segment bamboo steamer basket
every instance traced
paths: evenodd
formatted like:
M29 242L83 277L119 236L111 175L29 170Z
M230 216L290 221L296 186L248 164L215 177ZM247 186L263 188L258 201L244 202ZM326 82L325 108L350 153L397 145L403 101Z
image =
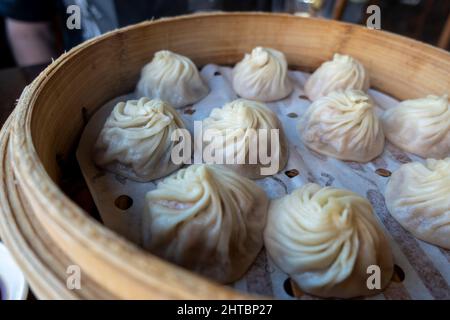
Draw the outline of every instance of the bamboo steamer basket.
M361 61L370 72L372 87L399 99L417 98L430 94L442 95L449 92L450 55L446 51L389 33L334 21L305 18L284 14L246 13L207 13L150 21L114 31L80 45L55 61L23 92L16 109L5 125L0 136L0 171L3 177L0 187L0 234L22 268L36 295L44 299L58 298L67 299L89 298L154 299L207 299L252 298L198 276L149 254L101 225L63 193L59 186L62 173L57 158L72 156L84 124L83 118L111 99L133 90L143 65L150 61L154 52L166 49L188 56L199 66L210 63L233 65L255 46L273 47L285 53L291 69L312 71L336 52L350 55ZM82 289L71 291L66 288L67 265L79 265L82 271Z

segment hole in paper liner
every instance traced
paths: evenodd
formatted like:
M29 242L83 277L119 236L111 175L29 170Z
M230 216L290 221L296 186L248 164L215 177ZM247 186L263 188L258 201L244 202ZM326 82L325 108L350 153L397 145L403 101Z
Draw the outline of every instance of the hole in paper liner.
M404 281L405 277L405 273L401 267L395 264L394 266L394 270L392 278L392 281L395 282L399 283Z
M285 291L289 296L294 297L293 289L292 287L291 280L292 279L288 278L284 281L283 286L283 287Z
M197 111L191 107L193 106L191 106L189 107L188 108L184 110L184 114L192 115L193 114Z
M127 210L132 207L133 203L133 199L130 197L126 195L122 195L117 198L116 199L114 203L116 207L123 211Z
M293 178L299 175L299 171L297 169L293 169L291 170L285 171L286 176L290 177L288 178Z
M221 72L217 71L214 73L214 76L221 76Z
M286 115L290 118L296 118L299 116L297 114L292 112L293 113L289 113Z
M298 298L302 296L304 294L294 281L290 278L288 278L284 281L283 286L283 287L285 291L289 296Z
M374 172L380 176L385 177L390 177L392 175L391 171L388 170L383 168L380 168L378 169Z

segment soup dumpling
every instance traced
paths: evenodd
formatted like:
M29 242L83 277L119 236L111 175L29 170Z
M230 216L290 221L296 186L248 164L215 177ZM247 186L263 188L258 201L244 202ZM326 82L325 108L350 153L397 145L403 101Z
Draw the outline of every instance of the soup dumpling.
M379 293L380 290L372 290L368 288L367 283L368 275L367 271L369 266L375 265L380 268L380 289L385 288L391 279L393 271L393 259L389 244L383 231L376 220L372 207L367 200L352 192L346 190L329 187L322 188L316 184L310 183L279 199L273 200L270 204L267 223L264 235L265 246L270 256L279 268L289 275L292 279L304 292L321 297L351 298Z
M171 150L177 143L171 141L171 135L175 130L184 128L183 122L176 112L169 104L159 100L150 100L146 97L139 100L131 100L117 104L108 118L96 142L94 149L94 162L100 167L112 172L139 182L147 182L165 176L178 169L181 165L175 165L171 159ZM182 139L191 139L186 136Z
M418 238L430 243L440 246L446 249L450 249L450 157L442 160L428 159L425 164L419 162L415 162L404 164L396 171L392 175L387 185L385 193L386 204L390 212L397 221L406 229Z
M243 176L253 179L258 179L268 175L272 175L283 169L287 163L288 155L288 144L280 122L275 113L268 108L265 104L254 101L242 99L238 99L224 105L222 108L213 109L209 117L203 120L203 130L204 136L209 131L212 137L209 141L201 141L204 145L203 151L209 149L208 154L212 153L221 155L216 163L227 163L227 158L233 160L235 164L227 164L227 166ZM260 154L260 149L264 143L267 147L267 154L270 154L270 162L261 161ZM278 130L278 136L272 136L272 130ZM197 148L199 143L195 143Z
M149 192L146 197L146 207L144 211L143 222L144 247L153 253L174 263L223 283L230 283L241 278L253 262L263 245L263 231L266 221L268 202L265 192L253 182L220 165L193 165L179 171L160 182L155 190Z
M141 76L137 88L137 95L144 96L152 99L157 98L169 103L176 108L184 107L195 103L202 99L209 93L209 89L201 77L195 65L189 58L172 52L167 50L163 50L155 53L153 60L142 69Z
M385 139L381 123L374 110L374 104L371 98L361 91L353 90L332 92L328 95L317 100L311 104L299 122L298 128L301 137L306 146L319 153L324 154L342 160L361 162L367 162L379 156L383 151Z
M425 98L402 101L398 106L386 111L382 118L383 127L387 139L392 143L404 151L413 153L424 158L430 158L441 159L450 156L450 106L447 95L440 97L431 95Z

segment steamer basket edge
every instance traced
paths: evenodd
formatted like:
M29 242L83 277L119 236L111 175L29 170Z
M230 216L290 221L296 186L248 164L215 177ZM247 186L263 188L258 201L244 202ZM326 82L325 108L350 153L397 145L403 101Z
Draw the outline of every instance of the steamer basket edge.
M75 142L82 125L80 110L84 104L91 113L106 100L130 90L137 79L140 67L151 58L151 52L167 48L192 57L199 64L210 62L229 64L238 61L244 52L259 44L275 47L285 52L291 65L306 69L312 69L336 52L351 54L362 61L371 71L374 86L399 98L410 98L430 93L441 94L449 91L449 81L445 71L450 70L450 55L443 51L421 43L383 32L367 30L361 27L335 22L282 15L246 13L229 14L205 14L179 17L144 23L112 32L78 47L61 57L38 77L20 99L12 126L11 148L14 172L24 197L30 205L32 212L57 244L98 283L105 284L104 290L119 293L119 298L228 298L241 296L162 261L149 255L142 255L141 251L118 236L96 223L62 193L54 182L58 180L58 169L54 158L60 151L63 155L70 151L69 144ZM55 119L48 116L58 117L58 113L76 120L68 126L68 132L57 135L65 127L64 121L50 130L42 130ZM94 83L101 92L88 92L94 97L90 100L76 94L80 87L87 91ZM196 42L190 44L188 35L196 34L209 45L210 61L204 46ZM144 41L155 40L146 48L133 51L129 41ZM291 30L283 40L273 31L273 27L280 24ZM71 93L63 86L89 76L94 79L88 79ZM73 100L80 99L80 106L69 101L66 112L59 110L61 102ZM221 28L225 26L238 25L241 29L227 29L227 36ZM121 62L111 74L110 66L113 61ZM96 59L106 53L112 53L102 62ZM363 44L370 53L359 51ZM107 80L101 79L102 72L109 75ZM258 36L247 30L258 29ZM202 27L214 34L206 34ZM184 30L181 37L176 30ZM309 44L297 42L302 39ZM90 74L84 70L95 71Z
M65 279L68 257L55 250L55 245L49 240L49 236L41 226L25 201L20 189L17 185L11 166L10 155L8 151L9 131L13 114L5 123L3 130L0 133L0 153L2 157L0 164L0 171L4 177L0 185L0 202L1 206L0 225L0 234L5 244L24 273L35 295L41 299L67 299L90 298L94 299L115 298L107 294L88 281L83 281L84 290L82 295L78 295L76 291L68 290Z

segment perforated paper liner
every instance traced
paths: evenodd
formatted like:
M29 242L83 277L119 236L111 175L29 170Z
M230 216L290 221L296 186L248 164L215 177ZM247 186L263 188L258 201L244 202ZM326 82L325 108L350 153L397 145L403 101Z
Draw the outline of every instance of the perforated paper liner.
M384 198L384 191L389 173L395 171L401 164L413 161L424 161L421 158L401 151L387 142L383 154L369 163L363 164L339 160L319 154L306 148L300 140L296 127L300 117L305 111L311 102L305 97L302 89L308 74L296 71L290 71L290 76L295 84L295 90L288 98L267 105L278 115L290 144L288 165L276 175L256 181L266 192L271 199L279 197L308 182L315 182L323 186L333 186L351 190L368 199L374 207L377 216L387 234L393 252L396 270L393 280L383 293L365 299L450 299L450 251L440 248L417 239L399 225L387 210ZM105 121L117 102L136 98L133 93L113 100L104 106L91 118L82 135L77 153L77 157L82 171L105 225L139 245L141 238L140 218L146 193L155 188L158 181L147 183L138 183L101 170L95 166L92 160L92 148ZM233 285L239 291L285 299L315 299L292 287L287 275L278 269L263 250L245 276ZM191 134L193 134L193 121L207 118L213 108L221 107L226 103L238 98L231 85L231 68L212 65L207 65L200 71L212 91L201 101L191 106L178 110ZM398 101L375 90L369 90L370 94L378 106L377 113L381 114L383 110L393 107ZM119 209L115 204L117 198L124 195L131 197L133 201L132 206L126 210Z

